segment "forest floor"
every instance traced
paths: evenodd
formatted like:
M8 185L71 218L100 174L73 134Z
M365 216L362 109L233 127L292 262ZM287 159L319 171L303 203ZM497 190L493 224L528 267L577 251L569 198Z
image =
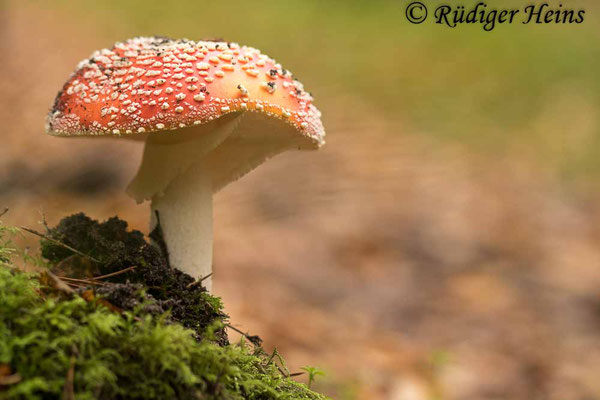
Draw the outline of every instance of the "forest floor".
M305 365L318 365L329 373L314 387L339 399L401 400L440 399L474 400L479 399L600 399L600 203L596 194L565 186L546 170L518 154L491 159L463 147L406 132L405 124L390 120L356 97L336 95L335 101L316 102L325 114L329 141L321 152L282 154L215 196L215 263L214 290L239 328L261 336L267 349L277 346L294 371ZM62 140L45 136L42 121L55 94L78 58L88 54L96 39L72 41L55 52L57 42L64 42L67 34L53 24L53 12L32 6L12 7L4 18L0 46L9 56L0 65L0 90L7 100L0 109L3 124L0 153L0 208L9 207L4 223L37 228L43 213L52 226L65 216L80 211L100 220L116 215L147 234L148 205L137 205L123 193L140 160L141 146L128 141ZM93 37L93 31L82 26L82 37ZM24 238L25 243L34 244L36 238Z

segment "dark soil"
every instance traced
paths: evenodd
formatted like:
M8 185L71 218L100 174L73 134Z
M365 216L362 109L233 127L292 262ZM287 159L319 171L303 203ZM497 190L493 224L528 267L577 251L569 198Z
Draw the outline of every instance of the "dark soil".
M102 279L103 285L82 283L81 291L93 290L95 295L103 298L115 307L126 310L143 307L152 314L159 314L165 311L170 311L170 319L196 331L197 339L202 339L202 333L210 326L217 322L225 323L227 316L223 313L220 299L209 294L200 282L196 282L192 277L170 266L167 259L158 248L148 243L141 232L134 230L129 230L126 222L115 217L100 223L81 213L64 218L56 227L48 229L47 236L53 240L42 240L42 256L50 262L52 272L59 276L85 280L129 269L129 271L110 277ZM228 344L227 335L223 327L218 327L214 333L218 343L222 345ZM153 241L161 243L160 230L153 232ZM85 255L77 254L65 246L75 249Z

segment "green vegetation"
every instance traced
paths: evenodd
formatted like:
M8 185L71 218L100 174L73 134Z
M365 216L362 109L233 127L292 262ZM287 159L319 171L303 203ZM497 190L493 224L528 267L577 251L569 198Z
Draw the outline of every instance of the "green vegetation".
M163 257L136 232L127 231L125 223L115 218L99 223L79 214L64 219L58 226L47 233L42 248L50 269L37 274L24 273L11 266L10 256L15 252L8 245L8 236L13 231L0 227L0 338L0 399L270 399L325 399L302 384L293 381L275 356L269 357L258 344L230 344L224 329L228 319L221 309L220 300L211 296L200 285L190 285L192 278L166 267ZM108 278L96 279L98 273L115 273L133 266L137 267ZM70 270L68 277L58 278L53 272L61 275ZM67 249L65 245L74 247L81 255ZM194 307L184 297L193 299ZM160 272L163 279L159 282L157 276Z
M10 257L16 252L11 246L10 237L17 232L16 229L3 226L0 223L0 266L4 267L8 266L10 261Z
M306 366L301 369L308 373L308 387L310 388L316 379L317 376L321 376L325 375L325 372L320 369L321 368L310 366Z

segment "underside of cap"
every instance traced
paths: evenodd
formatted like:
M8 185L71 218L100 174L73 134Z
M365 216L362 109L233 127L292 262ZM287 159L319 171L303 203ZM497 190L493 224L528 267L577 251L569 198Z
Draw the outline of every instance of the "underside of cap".
M159 132L177 130L206 124L229 114L250 112L283 122L276 126L288 126L298 136L303 137L318 147L324 143L325 132L320 119L321 114L312 103L312 97L288 70L256 49L227 42L176 40L161 38L135 38L106 49L95 52L90 58L82 61L59 93L47 118L46 129L49 134L59 136L97 136L145 138Z
M213 191L217 191L248 173L267 160L287 150L313 150L317 148L314 142L296 134L294 128L275 119L270 118L262 114L246 113L240 117L240 121L230 135L212 151L206 155L205 164L210 169L213 185Z
M270 158L287 150L313 150L318 147L313 141L304 136L298 135L293 127L277 119L270 118L264 114L247 112L231 114L198 127L183 129L176 134L158 133L150 136L146 142L142 163L136 176L127 188L127 193L139 203L162 195L174 181L196 165L202 163L204 172L210 177L213 193L248 173Z

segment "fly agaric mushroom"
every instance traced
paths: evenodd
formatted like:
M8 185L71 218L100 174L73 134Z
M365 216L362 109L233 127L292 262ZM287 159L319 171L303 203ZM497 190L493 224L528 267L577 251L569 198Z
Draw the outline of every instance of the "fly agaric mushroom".
M312 98L290 72L257 49L219 41L196 41L148 37L142 37L115 44L113 48L97 51L88 59L82 61L57 96L46 121L46 132L51 135L67 137L96 136L132 139L146 141L141 167L126 191L138 202L151 201L151 230L156 226L158 213L171 264L196 278L203 278L212 272L212 194L252 170L270 157L289 149L314 150L324 144L325 133L320 118L321 114L312 104ZM210 291L211 282L207 279L203 282Z

